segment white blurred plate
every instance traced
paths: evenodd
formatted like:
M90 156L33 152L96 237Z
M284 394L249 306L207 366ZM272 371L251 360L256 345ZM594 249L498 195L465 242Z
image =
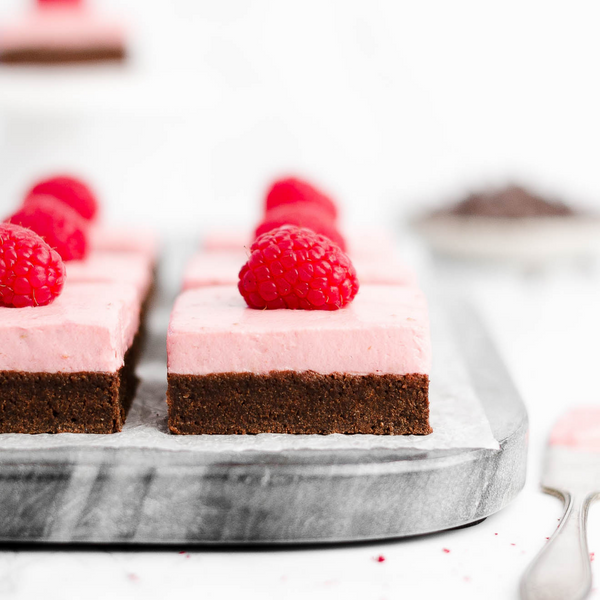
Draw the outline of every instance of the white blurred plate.
M537 264L559 259L573 259L588 258L600 255L600 218L591 216L531 217L516 219L490 217L446 215L430 215L414 221L414 226L435 253L452 258Z

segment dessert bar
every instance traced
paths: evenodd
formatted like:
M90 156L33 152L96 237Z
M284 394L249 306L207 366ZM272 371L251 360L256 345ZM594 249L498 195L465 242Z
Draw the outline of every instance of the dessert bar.
M256 310L249 308L233 285L206 287L184 291L175 303L168 332L168 398L170 431L179 434L214 434L277 433L310 434L427 434L432 431L429 425L428 389L431 353L426 302L421 291L410 286L362 285L359 293L349 305L338 311L308 310Z
M120 61L126 56L124 28L117 22L100 18L91 11L81 7L62 6L57 2L54 6L44 6L11 22L4 23L0 29L0 62L19 64L31 63L42 64L101 61Z
M0 307L0 433L112 433L121 429L134 396L136 384L134 368L140 313L139 291L133 285L120 283L84 283L68 282L60 296L52 304L24 308Z

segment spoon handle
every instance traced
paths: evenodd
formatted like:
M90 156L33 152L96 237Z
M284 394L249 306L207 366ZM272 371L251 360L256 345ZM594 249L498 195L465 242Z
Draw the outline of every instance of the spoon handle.
M521 600L583 600L591 590L592 578L586 535L587 510L594 495L562 493L565 503L565 513L556 531L528 568L521 581Z

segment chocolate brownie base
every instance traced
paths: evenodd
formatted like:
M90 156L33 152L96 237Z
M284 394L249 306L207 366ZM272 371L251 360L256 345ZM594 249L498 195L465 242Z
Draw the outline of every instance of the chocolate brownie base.
M376 434L380 435L429 434L428 376L420 374L398 375L356 375L337 373L324 375L313 372L280 371L262 375L247 373L229 373L200 376L169 374L167 395L170 431L175 434L248 434L271 433L304 434Z
M11 50L5 50L0 53L0 62L8 64L54 64L77 63L122 61L126 58L126 53L123 47L99 48L84 48L80 49L60 48L27 48Z
M124 365L117 373L94 372L62 373L34 373L11 371L0 371L0 433L113 433L121 430L133 400L138 382L135 372L135 359L138 354L139 339L138 337L125 355Z

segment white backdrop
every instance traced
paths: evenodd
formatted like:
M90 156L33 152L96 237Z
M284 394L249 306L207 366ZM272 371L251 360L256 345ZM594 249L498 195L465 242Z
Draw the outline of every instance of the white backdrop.
M68 70L41 74L34 69L0 69L0 209L9 210L34 175L60 167L82 172L98 186L111 218L137 218L171 231L193 231L217 221L253 219L262 190L272 176L289 170L312 176L341 198L349 221L379 221L420 208L418 204L438 202L482 182L517 178L585 204L599 203L600 82L599 77L600 38L596 30L600 9L597 2L555 2L446 0L371 2L274 1L108 0L94 3L101 13L125 15L131 24L134 58L125 69ZM0 0L0 19L27 7L22 0Z

